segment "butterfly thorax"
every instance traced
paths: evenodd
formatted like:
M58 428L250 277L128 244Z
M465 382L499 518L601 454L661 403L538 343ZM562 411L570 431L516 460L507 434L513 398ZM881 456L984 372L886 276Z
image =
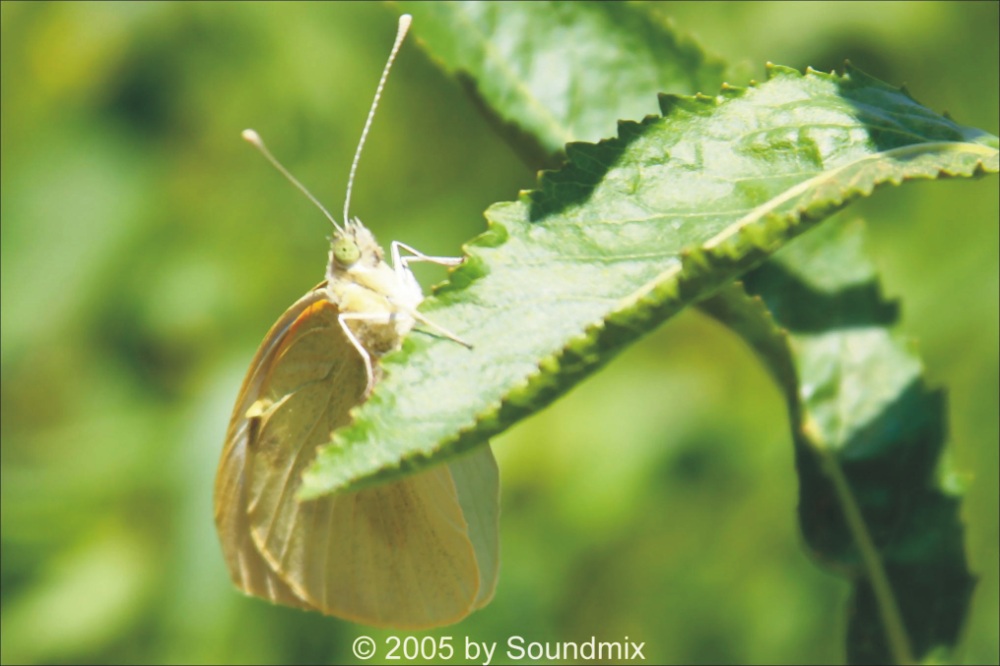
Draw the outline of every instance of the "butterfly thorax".
M368 352L378 356L399 347L404 336L413 328L415 321L412 314L423 299L422 291L411 272L405 267L392 267L384 259L383 251L370 231L355 219L335 233L331 243L330 257L327 273L327 289L331 301L345 314L366 314L369 318L348 319L348 325Z

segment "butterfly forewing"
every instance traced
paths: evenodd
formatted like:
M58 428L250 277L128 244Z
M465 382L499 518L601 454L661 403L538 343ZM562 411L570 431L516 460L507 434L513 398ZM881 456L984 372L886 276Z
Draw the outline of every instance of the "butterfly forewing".
M254 358L240 391L229 426L215 484L215 519L228 569L235 584L246 592L279 603L306 608L310 605L294 593L257 550L251 538L247 506L249 499L248 438L257 425L256 421L247 418L247 412L256 401L268 369L273 366L279 347L291 326L306 308L325 296L319 286L295 303L272 327Z

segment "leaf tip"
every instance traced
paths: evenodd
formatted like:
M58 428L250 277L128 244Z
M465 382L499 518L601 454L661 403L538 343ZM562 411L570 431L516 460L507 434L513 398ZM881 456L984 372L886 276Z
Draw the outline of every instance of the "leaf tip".
M664 116L670 115L674 108L677 106L679 95L671 93L658 93L658 102L661 114Z

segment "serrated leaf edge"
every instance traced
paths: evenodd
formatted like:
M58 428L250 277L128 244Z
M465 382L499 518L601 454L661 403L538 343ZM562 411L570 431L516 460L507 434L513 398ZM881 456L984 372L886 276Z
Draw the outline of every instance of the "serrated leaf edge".
M501 398L488 404L452 437L441 441L433 452L416 451L379 470L333 487L325 492L353 490L374 485L473 448L502 431L527 414L547 406L577 380L599 368L628 342L647 332L649 320L662 321L693 302L711 295L716 289L762 261L782 245L856 199L871 194L882 185L947 176L971 176L1000 171L1000 153L992 147L972 142L934 142L913 144L875 153L822 173L765 202L703 244L682 252L680 266L672 267L619 301L623 305L568 340L563 348L538 360L537 371L527 375ZM938 168L934 174L889 175L872 179L870 188L848 187L842 191L839 201L827 202L815 218L804 206L780 213L774 211L839 172L869 161L931 153L936 149L944 151L979 152L983 157L970 168ZM619 141L635 121L621 119L616 137L595 142L574 142L574 151L567 150L567 162L559 171L539 171L536 188L519 192L516 202L500 202L486 210L487 229L462 246L467 261L454 270L437 293L464 290L488 269L476 248L502 246L510 236L508 228L488 215L495 207L528 203L543 192L548 178L578 164L573 158L580 147L597 147L608 141ZM761 84L752 81L748 87L722 86L719 96L660 94L661 116L648 116L642 123L665 120L676 114L703 112L740 97ZM847 63L844 75L807 68L805 73L789 67L767 63L767 81L781 77L806 78L811 76L856 85L871 85L896 92L900 90L870 76ZM361 423L355 418L364 404L351 411L352 423L338 431L325 447L339 447ZM302 495L303 499L327 493L314 491ZM693 289L697 294L688 301L682 297ZM370 401L378 401L377 388ZM571 355L582 360L573 364ZM782 232L793 232L781 239Z

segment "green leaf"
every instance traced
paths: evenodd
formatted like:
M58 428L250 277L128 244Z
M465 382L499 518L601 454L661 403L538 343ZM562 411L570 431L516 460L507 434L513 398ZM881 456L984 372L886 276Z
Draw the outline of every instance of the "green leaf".
M934 540L937 530L942 552L950 553L952 558L923 558L915 574L943 582L936 587L904 579L892 565L892 553L877 552L875 562L884 557L891 573L862 571L855 588L855 600L849 651L853 660L909 661L914 647L923 658L936 642L953 648L961 618L967 610L971 580L964 564L962 533L955 522L956 504L947 502L939 520L927 522L922 536ZM857 283L858 288L876 281L868 261L858 251L859 233L823 234L823 253L814 252L802 266L812 283L820 282L842 300L853 299L857 310L852 316L890 323L895 320L895 310L878 299L863 298L848 285ZM786 390L790 406L797 405L797 388L812 381L811 377L799 382L796 373L796 361L805 361L777 330L766 309L759 301L751 301L739 290L726 287L718 297L707 300L709 310L732 300L731 290L751 309L730 313L732 321L723 316L723 322L738 326L736 330L762 351L777 346L768 354L772 370L779 376L779 384ZM618 90L634 85L640 99L643 93L641 77L630 77L632 67L625 65L615 72L616 82L607 86L617 94L605 96L600 89L592 100L560 98L548 110L553 117L568 118L574 111L565 111L574 104L584 107L589 117L609 124L617 118L639 116L619 100ZM503 61L503 71L515 71L522 49L503 59L501 49L450 49L441 45L451 39L466 47L470 43L468 30L449 30L446 24L443 33L427 41L430 48L438 51L455 68L488 76L491 69L479 59ZM482 96L495 114L508 114L508 121L517 122L519 97L528 98L531 105L546 107L548 86L536 86L539 78L528 75L522 85L497 77L484 84ZM799 321L812 317L828 305L825 299L800 289L795 291L780 313L784 321ZM548 8L539 10L528 32L537 45L557 43L560 27ZM578 139L593 137L572 134L572 123L532 123L530 119L521 126L528 127L552 152L558 148L559 132L551 130L553 125L566 135ZM570 71L569 77L586 76L586 68L600 58L588 58L584 46L592 40L574 40L574 59L557 70L556 77ZM620 51L641 60L642 68L669 70L675 60L668 63L645 60L652 49L646 48L629 53L627 49ZM659 89L680 92L694 92L683 78L661 79ZM481 41L488 30L501 31L488 20L467 21L473 35ZM822 506L835 507L845 504L830 493L818 493ZM803 494L817 495L815 478L802 477ZM889 484L881 487L881 491L906 499L906 491ZM925 401L940 429L940 410L929 396ZM847 534L839 546L857 550L858 537ZM619 21L610 21L602 29L619 38L615 31ZM814 534L821 521L804 525L806 535ZM883 617L888 618L891 631L881 630ZM769 261L754 274L774 268ZM877 396L880 376L871 391ZM459 12L452 5L451 20ZM871 580L880 580L880 586L869 585ZM908 634L918 637L911 646ZM894 518L906 519L899 510ZM874 589L880 589L880 595L869 594ZM864 312L865 305L871 306L872 312ZM897 601L905 602L901 612ZM900 593L913 592L900 599ZM551 87L562 90L558 82ZM853 415L863 420L866 414ZM509 67L505 59L516 63ZM583 24L588 19L576 17Z
M725 86L718 97L661 96L662 117L619 124L619 138L594 144L575 143L567 146L568 166L541 176L538 189L487 210L489 230L467 246L468 260L422 309L427 316L476 346L472 351L429 335L411 334L401 351L382 359L386 375L369 400L358 408L352 425L337 432L306 475L302 496L310 497L392 478L473 447L553 400L638 336L755 266L788 241L857 198L870 195L877 186L916 178L969 177L998 171L998 138L960 125L919 105L909 95L849 67L843 76L771 66L767 82L742 89Z
M875 270L863 254L863 225L828 224L788 246L744 278L750 297L734 284L704 303L702 308L738 330L757 350L785 393L789 409L800 484L799 518L810 552L822 564L854 582L848 632L848 658L853 663L909 663L957 643L975 582L966 565L954 479L941 459L945 427L943 394L925 387L920 362L909 342L893 331L898 318L896 305L882 300Z
M659 91L689 94L717 90L724 78L723 62L707 55L689 39L678 35L669 21L648 4L589 2L533 2L511 3L479 2L400 2L401 9L414 14L414 30L445 70L456 74L480 100L483 108L500 129L511 139L535 164L545 164L570 141L597 141L612 134L613 121L619 118L640 118L658 111L654 94ZM609 119L606 99L612 90L615 115Z

